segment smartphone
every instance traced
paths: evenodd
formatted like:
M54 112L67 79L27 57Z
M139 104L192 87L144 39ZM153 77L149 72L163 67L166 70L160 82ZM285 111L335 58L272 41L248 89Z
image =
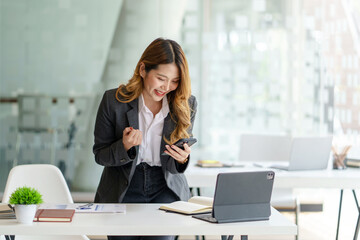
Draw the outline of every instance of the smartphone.
M189 147L193 145L193 144L197 142L197 139L195 138L182 138L184 139L180 139L176 142L173 144L182 149L184 149L183 144L186 143L187 143ZM164 152L160 155L168 155L168 154Z

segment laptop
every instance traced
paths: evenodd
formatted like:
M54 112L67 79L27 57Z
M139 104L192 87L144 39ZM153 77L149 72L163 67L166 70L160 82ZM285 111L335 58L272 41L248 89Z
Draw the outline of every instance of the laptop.
M240 137L240 145L239 160L241 161L252 162L258 164L259 162L268 161L276 162L281 161L287 162L289 159L291 143L291 137L288 135L276 135L254 134L242 134Z
M258 171L254 172L242 172L220 173L218 174L216 184L212 212L208 214L193 215L192 217L213 223L223 223L245 221L268 220L271 214L271 207L270 203L275 173L272 171Z
M319 170L327 168L331 150L332 142L332 136L325 137L301 137L293 138L289 158L289 162L269 166L272 168L291 171L304 170Z

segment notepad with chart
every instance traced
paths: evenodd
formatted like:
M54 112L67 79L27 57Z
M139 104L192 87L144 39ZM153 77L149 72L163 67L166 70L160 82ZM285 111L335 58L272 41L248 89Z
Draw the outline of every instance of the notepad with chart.
M78 213L126 213L126 204L116 203L118 204L106 203L83 203L61 204L50 204L46 203L40 205L39 209L73 209Z

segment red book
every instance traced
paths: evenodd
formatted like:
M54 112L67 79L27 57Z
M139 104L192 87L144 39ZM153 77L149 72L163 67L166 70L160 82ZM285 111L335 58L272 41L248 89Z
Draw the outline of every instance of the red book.
M34 222L71 222L74 214L75 213L75 209L38 209L36 213L34 218Z

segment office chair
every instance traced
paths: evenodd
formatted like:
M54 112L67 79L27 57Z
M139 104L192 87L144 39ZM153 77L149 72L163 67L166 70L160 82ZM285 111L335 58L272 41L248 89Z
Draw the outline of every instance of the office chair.
M274 135L252 134L243 134L240 138L240 149L239 160L257 163L262 162L289 161L291 144L291 137L286 135ZM283 189L274 189L272 195L271 201L271 205L279 211L294 212L295 216L295 222L298 226L298 219L300 211L300 205L298 200L293 194L293 190L285 188ZM296 239L298 239L298 235L296 235Z
M4 203L8 203L11 194L17 187L28 186L37 189L43 196L44 203L73 203L73 200L64 177L60 170L56 166L47 164L31 164L29 165L19 165L11 169L6 184L2 201ZM16 240L45 239L52 240L59 239L82 240L90 240L85 235L81 236L20 236L16 235Z

